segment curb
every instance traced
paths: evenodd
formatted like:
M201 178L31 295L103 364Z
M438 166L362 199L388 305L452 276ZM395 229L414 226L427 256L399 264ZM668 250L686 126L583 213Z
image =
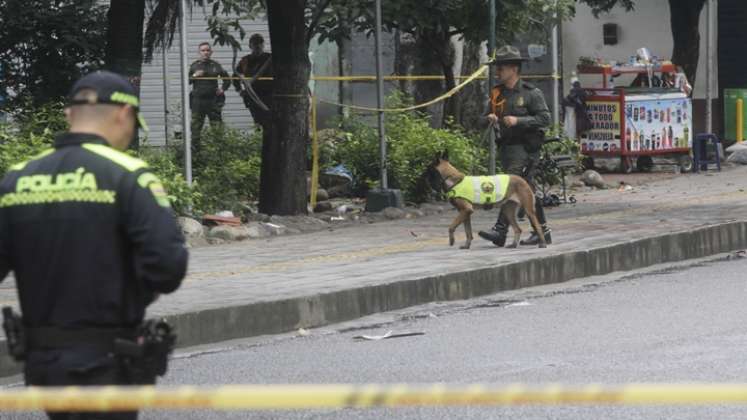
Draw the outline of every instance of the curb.
M581 251L574 251L492 267L377 285L308 296L172 315L167 317L176 327L179 336L178 347L186 347L247 337L288 332L302 327L311 328L350 320L377 313L390 311L437 301L462 300L509 290L568 281L573 279L639 269L658 264L700 258L716 254L747 248L747 221L737 221L677 232ZM21 366L7 357L7 349L3 339L0 343L0 377L21 373Z

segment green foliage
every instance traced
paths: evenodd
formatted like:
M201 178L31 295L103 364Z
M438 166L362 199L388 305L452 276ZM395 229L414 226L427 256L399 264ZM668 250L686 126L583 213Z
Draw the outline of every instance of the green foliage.
M41 107L35 111L30 111L29 108L23 107L23 111L12 115L16 122L12 124L8 123L0 124L0 174L4 174L11 165L28 160L47 148L51 147L55 133L63 131L68 127L62 111L62 103L51 103Z
M484 164L487 160L485 149L480 147L476 139L468 137L464 132L457 128L435 129L430 126L428 115L416 112L388 114L386 119L387 147L389 162L388 178L390 187L401 189L409 201L420 202L426 200L430 192L422 182L422 175L437 153L448 149L452 164L465 173L474 174L487 173ZM345 139L338 144L334 150L335 156L331 159L332 165L343 164L352 172L358 183L370 187L377 185L380 176L379 167L379 141L376 129L359 116L354 116L342 121L340 126L346 132ZM388 98L388 106L400 106L409 102L398 93Z
M200 195L195 204L196 211L208 213L223 210L231 210L235 213L241 213L241 203L256 200L259 192L259 176L261 164L261 132L257 131L251 134L228 128L210 128L201 134L201 149L196 152L193 161L194 169L195 189Z
M143 146L137 151L130 150L130 154L146 161L152 170L162 181L177 214L200 214L224 210L240 212L242 203L256 199L258 195L261 145L261 132L247 134L234 129L211 129L202 132L202 148L194 157L194 183L192 189L187 185L184 175L182 147L178 144L167 148L158 148ZM52 103L38 108L34 111L24 111L13 116L14 124L0 124L0 175L4 174L10 165L25 161L51 146L55 133L65 131L67 127L62 110L62 104Z
M189 187L184 177L184 172L182 167L178 163L176 150L166 148L162 149L154 148L141 147L137 153L133 152L131 153L146 161L154 174L161 180L170 200L172 207L176 213L182 215L189 214L196 204L200 202L202 198L200 191Z
M487 1L478 0L386 0L382 4L383 24L390 30L398 29L419 37L447 39L451 35L462 34L467 41L479 43L489 38L489 13ZM572 10L573 0L528 0L497 0L495 4L496 8L496 32L498 43L510 43L516 35L538 30L544 32L553 20L561 20L567 18ZM365 19L361 21L367 29L372 29L375 22Z
M623 7L626 11L630 11L634 9L635 0L576 0L588 5L592 8L592 12L595 17L599 17L601 13L610 11L612 9L617 6Z
M16 109L20 101L29 100L35 105L40 105L60 98L67 94L73 82L91 69L101 67L106 41L106 8L94 0L0 0L0 65L4 74L0 78L0 95L10 88L16 95L7 108Z

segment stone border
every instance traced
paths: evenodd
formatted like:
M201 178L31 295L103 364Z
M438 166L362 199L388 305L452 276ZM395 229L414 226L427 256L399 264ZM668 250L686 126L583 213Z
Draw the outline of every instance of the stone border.
M699 258L740 249L747 248L747 221L738 221L667 234L581 251L573 251L492 267L444 274L439 276L408 280L301 297L185 313L167 316L176 326L179 336L179 348L247 337L288 332L302 327L307 328L342 322L381 312L385 312L436 301L461 300L516 289L560 282L621 271L630 271L658 264ZM8 358L4 340L0 344L0 377L20 373L20 366Z

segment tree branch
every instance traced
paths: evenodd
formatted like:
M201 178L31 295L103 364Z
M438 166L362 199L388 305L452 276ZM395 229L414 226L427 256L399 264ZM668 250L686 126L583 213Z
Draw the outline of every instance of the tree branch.
M331 0L325 0L323 4L317 9L315 16L313 16L312 20L309 25L307 29L306 40L307 38L307 44L310 43L313 34L325 10L331 2Z

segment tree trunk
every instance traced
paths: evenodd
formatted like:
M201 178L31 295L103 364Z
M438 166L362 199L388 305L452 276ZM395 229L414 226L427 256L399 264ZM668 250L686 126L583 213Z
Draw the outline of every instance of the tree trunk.
M444 92L448 92L456 86L456 79L454 73L454 49L449 39L448 38L442 46L443 48L438 50L438 55L445 81L445 88ZM459 114L459 104L458 95L447 98L444 102L444 108L442 120L444 127L449 120L456 121Z
M125 76L134 86L139 95L143 56L143 29L145 14L145 0L111 0L108 16L107 47L106 46L105 64L107 69ZM138 148L137 133L132 144L134 148Z
M691 85L695 84L699 55L700 40L699 25L700 16L706 0L669 0L671 19L671 29L674 42L674 46L672 56L672 62L677 65L682 66Z
M308 139L309 113L308 85L310 70L304 13L306 0L267 1L267 11L273 58L274 80L274 95L272 111L272 129L271 144L263 150L262 163L265 178L260 194L260 212L281 215L306 214L307 210L305 169L306 165L306 144Z
M338 49L338 70L339 76L348 76L352 75L352 39L341 39L336 42ZM353 100L351 81L345 81L341 80L338 85L339 93L338 100L340 104L352 104ZM339 107L340 116L347 117L351 114L349 108L343 107Z
M485 89L486 82L480 79L478 79L466 86L460 93L458 97L460 104L458 119L459 123L468 130L479 130L478 121L481 114L485 111L484 107L487 102L486 87ZM481 48L481 43L465 41L462 64L462 74L467 75L472 73L480 66Z
M416 56L414 72L417 75L432 75L443 74L443 68L438 57L434 52L434 46L438 43L431 42L429 36L421 33L416 37L415 48L415 52ZM439 80L420 80L415 82L415 92L414 96L416 104L423 103L431 100L443 93L444 82ZM442 101L430 106L425 109L430 116L430 124L435 128L440 128L443 120L444 105Z
M417 43L414 37L410 34L396 30L394 35L395 43L395 58L394 65L396 74L406 76L414 74L417 51ZM408 95L415 97L415 85L411 80L399 80L399 89Z

